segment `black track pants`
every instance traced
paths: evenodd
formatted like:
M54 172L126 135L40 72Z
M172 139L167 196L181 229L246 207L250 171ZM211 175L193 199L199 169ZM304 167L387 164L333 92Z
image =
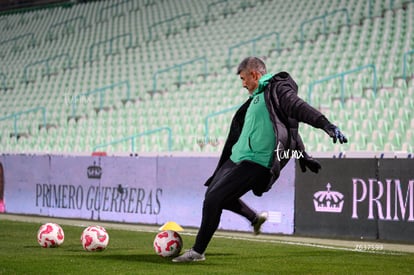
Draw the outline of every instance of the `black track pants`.
M204 253L214 233L218 227L223 209L229 210L245 217L251 222L256 218L256 213L239 198L254 188L255 184L266 183L270 181L270 173L269 169L250 161L243 161L237 164L234 163L229 159L217 172L214 178L208 187L204 198L202 214L202 219L199 231L197 235L195 244L192 248L199 253Z

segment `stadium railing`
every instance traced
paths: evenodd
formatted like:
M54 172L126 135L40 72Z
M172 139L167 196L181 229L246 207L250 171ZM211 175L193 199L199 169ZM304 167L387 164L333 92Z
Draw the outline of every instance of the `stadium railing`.
M177 21L184 17L188 17L185 27L187 30L189 29L191 25L191 21L192 17L191 13L185 13L161 21L153 23L153 24L148 27L148 31L149 35L147 39L146 38L147 42L151 41L154 39L153 34L153 29L157 27L165 24L168 23L167 35L172 33L171 27L173 26L172 22Z
M337 13L344 13L346 17L346 23L345 25L349 26L350 24L350 19L348 10L346 8L335 10L331 12L325 12L325 14L318 16L302 21L301 25L300 26L300 37L301 48L303 48L306 41L305 36L304 26L312 23L316 21L322 20L323 24L323 29L322 34L326 34L328 33L327 26L327 17L330 16L334 15Z
M256 54L256 46L257 42L261 40L269 37L274 36L276 37L276 48L273 50L281 50L280 32L272 32L270 33L264 34L246 41L243 41L234 45L230 46L228 49L227 66L230 71L231 66L232 66L231 62L231 58L233 51L234 50L248 44L252 44L252 55L255 56Z
M130 2L130 0L126 0L124 1L123 1L103 7L99 10L99 17L97 21L98 22L102 22L104 21L102 18L105 10L106 11L111 10L111 16L119 16L123 13L119 10L121 6L129 2ZM115 10L115 15L113 14L112 13L113 10Z
M95 89L94 90L83 93L76 95L72 101L72 113L69 119L73 119L72 118L76 120L79 116L76 116L78 103L79 102L81 97L87 97L91 95L98 94L99 94L99 108L97 109L101 110L104 109L104 93L116 87L123 86L125 85L127 89L126 90L126 96L125 100L128 101L130 100L130 92L131 94L130 84L128 80L125 80L120 82L114 83L110 85Z
M343 107L345 103L345 76L349 74L355 73L366 69L372 69L373 79L373 94L374 98L375 98L377 90L377 77L376 66L373 64L369 64L367 65L358 67L347 71L341 72L337 74L331 75L321 79L311 82L308 87L308 96L307 101L311 104L311 100L313 89L314 86L322 83L336 78L340 78L341 80L340 90L341 94L340 93L341 103Z
M85 16L81 15L73 18L68 19L63 21L52 24L49 28L47 32L47 37L50 37L48 38L52 39L54 38L54 34L53 31L62 27L67 33L70 28L73 28L73 25L70 24L76 24L77 21L80 21L82 27L87 27L87 24Z
M9 43L14 42L13 49L16 49L18 46L17 41L25 39L27 37L29 37L30 41L31 42L27 45L30 46L35 46L36 44L35 34L33 32L29 32L29 33L24 34L2 41L0 41L0 46L2 46ZM23 46L22 48L24 48Z
M410 55L414 54L414 50L412 50L405 52L403 55L403 76L402 76L405 81L407 81L408 67L408 55Z
M211 8L214 6L221 5L219 4L225 3L227 8L228 2L228 0L221 0L211 3L210 2L207 6L207 11L205 15L205 23L207 24L210 20L210 16Z
M0 73L1 80L2 82L1 81L2 85L2 89L5 90L7 89L7 85L6 81L7 77L4 73Z
M181 85L182 81L182 73L183 67L200 61L203 63L203 72L199 75L204 75L202 76L206 77L208 73L208 61L206 57L198 57L185 62L168 67L157 71L153 74L153 86L152 93L158 92L157 91L157 78L160 74L168 72L172 70L178 70L178 78L177 80L178 86Z
M127 38L127 42L126 49L131 48L133 47L132 42L132 33L124 33L126 34L122 34L111 37L111 38L96 42L92 44L89 48L89 56L88 60L91 64L93 61L93 51L95 47L98 47L102 45L109 44L109 50L107 50L105 54L108 55L113 55L115 54L113 44L114 46L114 41L121 39L125 37Z
M209 119L216 116L221 115L228 112L233 111L236 109L240 108L241 105L237 105L215 112L211 113L206 116L204 120L205 130L205 143L207 143L210 137L209 136Z
M150 130L130 136L122 138L105 143L97 145L93 147L92 152L97 152L99 148L103 148L120 143L127 142L125 141L130 141L131 143L131 151L132 153L136 152L135 149L135 139L139 137L150 135L162 131L167 131L168 135L168 143L167 145L168 151L172 151L172 130L170 127L164 126L165 127L161 127L154 129Z
M72 58L69 54L65 53L61 54L44 59L33 62L25 65L23 71L23 81L27 83L30 82L28 75L29 68L32 67L42 64L45 64L46 70L46 76L49 76L53 74L52 70L51 72L51 67L50 62L55 60L64 58L66 61L66 66L64 66L64 69L71 69L72 65Z
M32 112L36 112L41 111L42 113L42 123L44 128L46 129L47 124L46 113L46 108L44 107L37 107L26 110L17 112L0 118L0 121L8 120L12 119L13 121L13 128L14 136L16 139L17 140L19 138L18 123L17 123L21 116Z

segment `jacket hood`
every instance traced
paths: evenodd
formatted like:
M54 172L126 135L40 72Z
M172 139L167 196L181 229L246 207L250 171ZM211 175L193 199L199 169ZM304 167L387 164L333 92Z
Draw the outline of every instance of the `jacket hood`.
M270 82L283 83L282 85L289 85L291 86L293 90L297 91L298 90L298 86L297 84L290 75L289 73L283 71L274 75L270 80Z
M252 93L251 97L252 97L263 92L265 87L266 87L270 80L273 76L270 74L265 74L259 79L258 88Z

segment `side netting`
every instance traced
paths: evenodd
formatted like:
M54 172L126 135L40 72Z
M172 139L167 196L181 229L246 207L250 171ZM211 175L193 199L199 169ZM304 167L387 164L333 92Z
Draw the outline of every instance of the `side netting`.
M3 200L6 213L21 214L106 221L161 225L169 221L174 221L184 227L199 227L203 200L205 189L204 183L214 170L218 161L218 157L160 156L69 156L47 155L0 155L0 162L3 166L4 178L2 185L4 192ZM248 192L242 199L258 211L268 211L269 219L261 231L268 233L294 234L294 204L295 164L293 159L284 170L273 189L259 198ZM219 228L224 230L251 231L250 222L239 216L224 210Z

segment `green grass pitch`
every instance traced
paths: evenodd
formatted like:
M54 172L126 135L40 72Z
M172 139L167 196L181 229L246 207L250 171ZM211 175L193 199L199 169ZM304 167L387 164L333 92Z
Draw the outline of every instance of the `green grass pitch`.
M156 233L106 228L111 239L106 250L101 252L84 252L79 241L83 228L78 226L61 225L65 234L65 240L62 246L57 248L41 248L38 244L36 238L37 231L41 223L0 220L0 274L156 274L414 274L414 254L406 253L387 253L386 251L364 252L288 244L273 242L226 238L215 236L207 249L205 262L183 263L173 263L170 259L161 257L155 254L152 243ZM195 236L182 233L184 249L188 249L193 243Z

